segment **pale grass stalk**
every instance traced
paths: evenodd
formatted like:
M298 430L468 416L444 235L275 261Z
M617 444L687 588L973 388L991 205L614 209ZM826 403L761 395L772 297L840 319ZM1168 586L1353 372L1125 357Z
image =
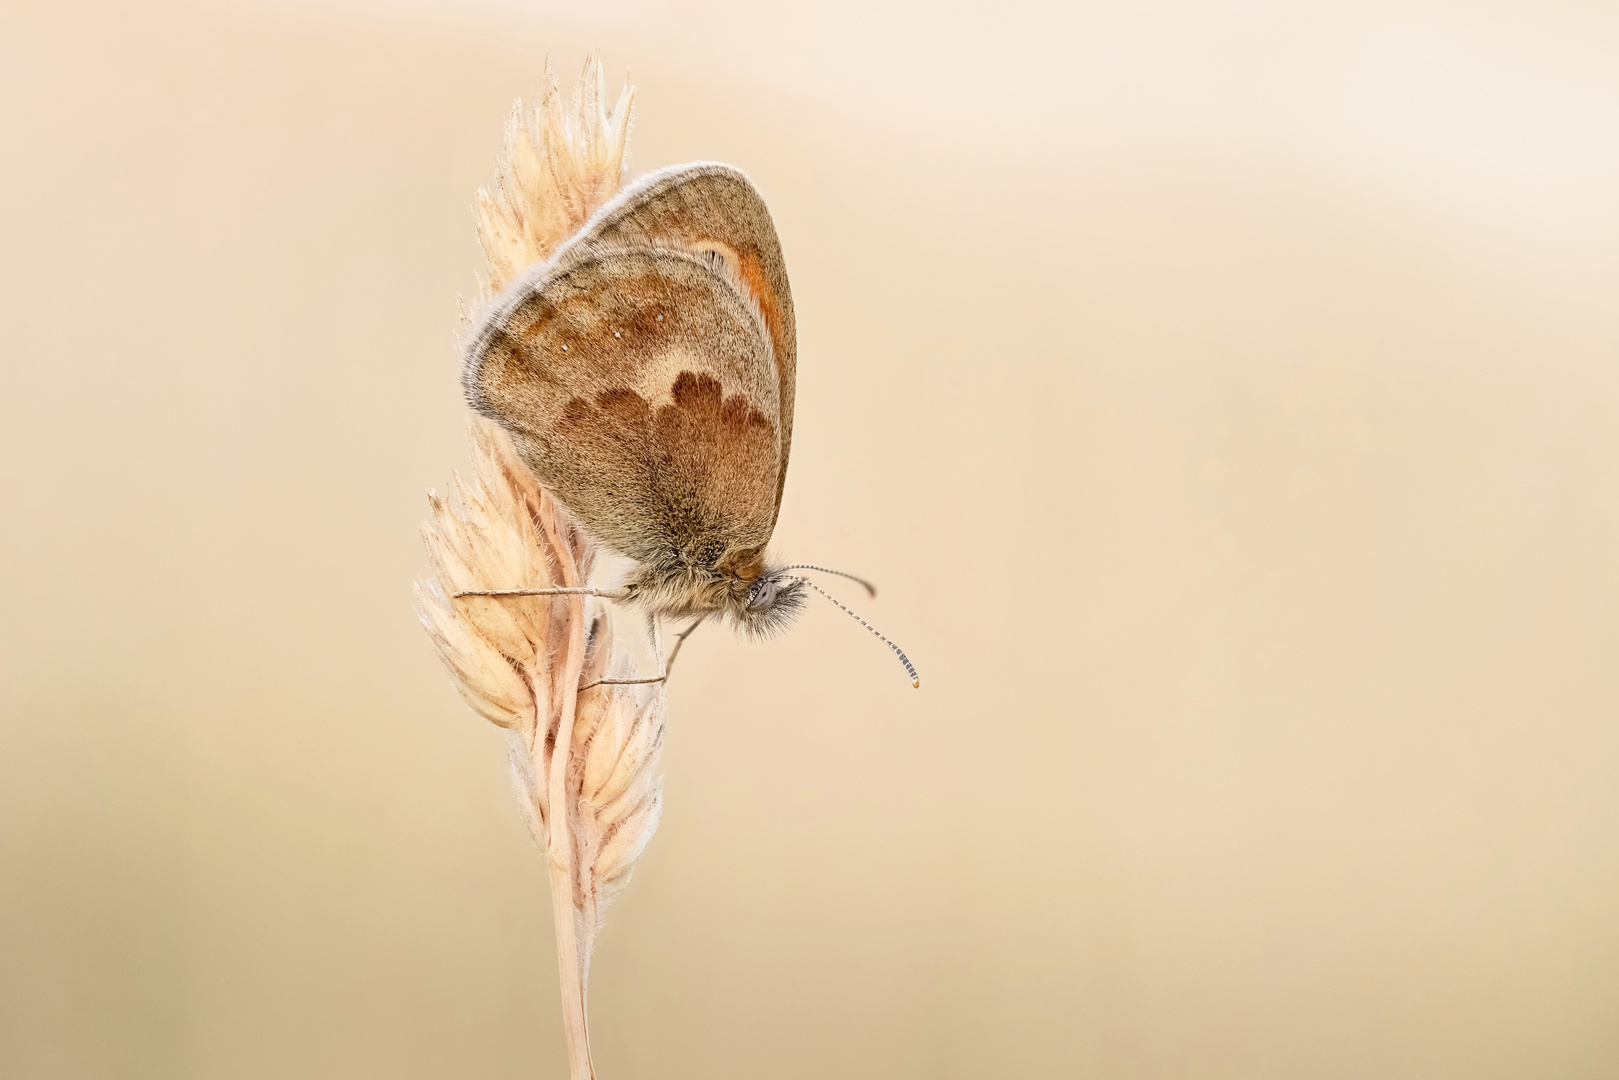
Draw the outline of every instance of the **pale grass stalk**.
M586 1004L589 962L604 911L657 826L662 794L657 765L663 738L664 684L590 686L601 679L632 677L631 651L616 644L607 610L583 596L455 598L457 592L494 589L579 587L589 582L597 545L532 477L497 426L476 418L471 425L472 475L456 479L447 497L430 496L430 517L423 528L432 574L416 587L420 617L465 699L475 710L508 732L513 778L531 830L547 857L570 1068L573 1080L593 1079ZM547 68L545 92L537 104L517 103L510 118L494 191L478 191L477 214L488 279L487 299L573 234L620 185L633 91L628 87L608 112L599 60L590 59L570 103L565 103ZM655 663L663 661L655 626L649 636Z

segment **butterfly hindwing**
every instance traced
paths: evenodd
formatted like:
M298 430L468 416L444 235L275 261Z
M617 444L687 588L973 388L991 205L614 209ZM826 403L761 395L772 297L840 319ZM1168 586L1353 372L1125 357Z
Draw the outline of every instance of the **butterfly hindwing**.
M647 177L607 205L577 238L498 299L470 342L463 381L474 408L504 425L529 466L600 540L640 561L715 567L756 557L774 529L790 436L793 372L791 305L776 239L762 202L742 175L724 166L685 166Z

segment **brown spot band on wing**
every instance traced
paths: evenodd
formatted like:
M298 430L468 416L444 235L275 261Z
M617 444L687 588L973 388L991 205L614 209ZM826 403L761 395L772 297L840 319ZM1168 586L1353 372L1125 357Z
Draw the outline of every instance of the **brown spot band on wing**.
M718 379L683 370L673 382L670 403L654 410L642 397L628 390L607 391L590 401L577 397L567 402L547 450L553 461L576 455L594 466L588 483L568 484L558 494L601 536L631 556L648 557L637 549L640 529L618 530L619 521L635 517L655 524L661 547L694 567L717 568L721 562L744 564L768 542L776 485L760 478L772 478L778 463L775 425L741 395L724 396ZM641 492L648 505L624 507L625 494ZM574 469L562 469L563 476L579 475Z
M722 521L770 521L774 485L760 485L757 478L773 474L777 467L777 438L774 424L740 395L723 398L721 384L710 376L681 372L672 386L672 402L657 411L655 437L666 472L662 489L672 493L689 493L690 504L668 506L678 547L695 565L714 566L730 547L767 542L768 530L757 537L715 527Z

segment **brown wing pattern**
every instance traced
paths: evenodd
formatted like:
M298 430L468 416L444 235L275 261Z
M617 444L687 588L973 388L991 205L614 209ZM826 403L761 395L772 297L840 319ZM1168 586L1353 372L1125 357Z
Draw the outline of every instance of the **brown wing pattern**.
M472 407L506 427L531 468L600 540L642 562L681 561L706 568L746 560L764 547L774 529L790 445L796 362L795 323L780 246L763 201L744 175L729 166L702 163L661 170L637 181L608 203L572 241L497 299L468 344L463 382Z
M796 326L790 287L778 237L763 198L742 171L721 163L700 162L666 168L642 177L602 208L574 243L598 250L626 247L682 250L706 257L713 251L723 258L721 269L729 281L757 306L769 335L777 381L781 436L776 496L777 508L785 480L793 425L796 375Z
M703 259L685 252L646 250L607 252L576 249L486 321L471 344L464 381L473 408L505 425L528 465L601 541L643 562L679 561L710 568L763 548L773 528L779 482L778 390L767 332L754 306Z

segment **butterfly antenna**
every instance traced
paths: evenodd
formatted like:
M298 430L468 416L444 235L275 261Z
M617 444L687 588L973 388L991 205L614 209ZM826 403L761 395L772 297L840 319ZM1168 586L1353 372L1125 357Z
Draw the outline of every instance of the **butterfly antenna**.
M919 688L920 682L919 676L914 666L900 647L857 614L817 585L801 576L794 579L812 588L853 618L890 648L897 656L912 680L913 688ZM817 568L804 567L811 570Z
M780 568L787 571L805 569L821 572L843 577L861 584L868 592L871 597L876 598L877 590L873 583L857 576L844 572L821 567L802 564Z

